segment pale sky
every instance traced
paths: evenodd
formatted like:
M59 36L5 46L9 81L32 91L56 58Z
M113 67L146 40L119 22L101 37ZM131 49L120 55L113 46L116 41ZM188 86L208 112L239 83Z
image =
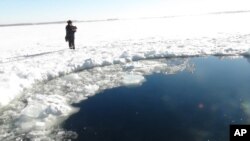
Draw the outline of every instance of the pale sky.
M212 12L228 11L241 10L250 10L250 0L0 0L0 24L15 23L36 22L59 21L70 19L77 20L99 19L116 18L127 18L146 17L178 15L197 14Z

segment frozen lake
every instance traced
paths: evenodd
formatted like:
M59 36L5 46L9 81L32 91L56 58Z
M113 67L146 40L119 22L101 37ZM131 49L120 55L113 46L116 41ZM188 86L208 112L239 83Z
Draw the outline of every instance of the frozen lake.
M135 138L139 140L145 132L150 132L149 136L156 137L156 133L160 135L166 132L161 129L170 131L175 128L166 125L163 120L157 119L162 116L167 122L172 123L171 118L176 119L177 123L187 123L171 132L182 131L183 135L191 135L185 139L204 138L212 139L217 137L210 128L196 127L206 120L213 119L212 115L221 114L229 119L214 118L213 122L226 123L223 127L219 126L215 128L226 128L229 122L236 123L240 120L242 124L250 114L247 94L249 94L249 60L241 56L250 56L250 27L249 12L237 12L233 13L223 13L175 17L170 17L94 22L78 22L74 24L79 28L76 34L76 50L69 50L65 41L65 24L56 24L9 27L1 27L0 62L0 140L43 140L47 141L62 140L69 138L73 138L78 134L79 140L87 138L91 140L102 138L102 140L113 139L111 132L113 128L102 133L108 136L97 136L91 138L92 134L100 133L97 125L89 125L89 121L85 119L84 125L73 126L77 122L73 118L84 119L80 115L86 106L80 106L97 103L91 108L96 108L102 105L109 105L110 100L113 107L101 106L117 116L113 116L108 120L117 121L116 125L124 128L117 130L117 136L121 137L129 130L125 125L131 125L136 126L140 123L147 127L148 131L138 131L144 127L133 127L136 133ZM131 99L137 100L149 96L148 101L137 102L132 109L122 109L118 104L129 105ZM130 119L130 113L136 111L137 117L143 115L143 111L137 107L143 106L145 110L145 119L140 119L137 124L131 124L135 119ZM88 115L93 120L97 120L94 113L89 109L84 111L83 115ZM103 123L101 128L106 129L108 124L101 120L96 123ZM157 130L153 128L153 123L163 125ZM151 121L147 121L147 115L156 115ZM125 122L117 122L121 117L126 118ZM94 102L97 98L103 99L102 103ZM158 107L160 111L152 111L152 107ZM226 139L226 135L220 134L219 138ZM116 93L122 93L126 93L116 98ZM103 113L103 119L107 119L108 114ZM88 132L81 134L82 128ZM147 93L137 93L137 91L146 91ZM238 113L244 111L245 117ZM88 128L93 126L93 132ZM238 56L229 58L225 56ZM112 99L107 99L110 94ZM119 111L124 111L120 116ZM188 133L183 130L188 128ZM193 117L187 118L188 114ZM234 111L238 112L233 116ZM174 109L166 109L170 107Z
M225 58L209 57L207 58L193 58L189 60L189 64L193 64L193 69L184 70L176 73L168 75L162 72L158 73L153 73L145 77L145 82L138 86L122 86L115 88L106 90L73 106L81 108L79 112L69 117L63 124L63 128L77 133L79 141L85 140L92 141L149 141L179 141L183 140L188 141L229 141L229 124L250 124L250 86L250 62L245 58ZM181 57L179 60L183 60Z

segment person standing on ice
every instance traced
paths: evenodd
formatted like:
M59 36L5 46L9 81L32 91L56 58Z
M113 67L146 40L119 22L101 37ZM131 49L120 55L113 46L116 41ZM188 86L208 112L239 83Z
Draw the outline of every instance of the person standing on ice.
M70 20L67 21L68 25L66 27L66 37L65 38L66 42L69 42L69 48L71 49L75 49L75 44L74 39L75 41L75 35L74 35L76 31L77 27L72 25L72 21Z

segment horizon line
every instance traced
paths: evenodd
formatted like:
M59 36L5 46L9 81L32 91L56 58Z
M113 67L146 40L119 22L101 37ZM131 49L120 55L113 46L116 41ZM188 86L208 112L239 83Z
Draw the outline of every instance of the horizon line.
M200 14L181 15L176 15L162 16L156 17L158 16L150 17L146 17L128 18L109 18L105 19L87 20L71 20L74 22L78 22L76 23L83 22L99 22L110 21L125 20L142 19L146 19L163 18L174 18L188 16L194 16L209 15L213 15L230 14L247 13L249 13L250 11L250 10L237 10L233 11L228 11L212 12ZM32 22L14 23L4 24L0 24L0 27L19 26L23 26L38 25L54 24L58 24L67 23L67 21L61 20L63 21L59 21L41 22Z

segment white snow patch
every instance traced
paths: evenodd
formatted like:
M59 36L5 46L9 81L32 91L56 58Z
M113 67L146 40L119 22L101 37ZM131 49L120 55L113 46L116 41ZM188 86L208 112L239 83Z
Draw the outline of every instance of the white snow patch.
M134 86L141 85L145 80L145 78L143 76L139 75L125 75L124 77L123 75L122 83L123 85L128 86Z
M67 102L66 98L60 95L47 95L37 94L32 97L28 98L27 105L21 112L19 118L18 117L15 123L16 129L16 130L20 130L20 132L25 132L30 131L37 128L39 129L44 128L42 129L47 129L51 128L62 119L59 118L64 117L68 117L69 113L73 113L77 111L76 109L68 105Z

